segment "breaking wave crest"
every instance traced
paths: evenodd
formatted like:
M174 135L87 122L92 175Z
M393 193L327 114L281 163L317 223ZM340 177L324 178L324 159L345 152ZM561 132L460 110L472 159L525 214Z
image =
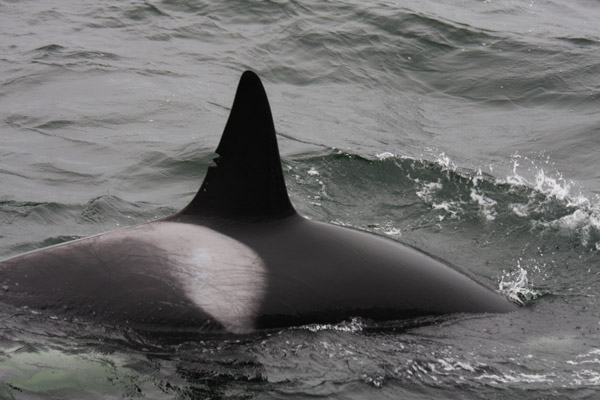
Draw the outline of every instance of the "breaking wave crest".
M525 305L546 294L558 294L565 291L557 282L567 282L572 286L583 287L589 264L593 264L600 248L600 200L584 193L576 183L566 179L558 172L553 172L530 162L526 168L523 158L515 154L504 176L459 167L445 154L439 154L433 161L382 152L371 158L339 152L335 154L292 160L288 165L288 179L293 195L309 198L300 212L312 218L374 232L422 249L464 269L496 288L514 303ZM581 254L575 268L585 268L580 275L567 272L574 253ZM466 254L457 254L454 247L463 249Z
M438 223L450 220L491 224L496 228L509 230L518 226L544 233L551 232L577 240L578 244L590 250L600 250L600 200L584 194L575 182L567 180L558 172L550 172L536 166L522 170L519 156L514 156L510 174L502 177L496 177L481 170L474 171L457 167L448 156L442 153L435 161L395 155L388 152L383 152L370 159L356 155L341 153L292 161L289 181L303 186L295 188L312 199L313 210L337 202L339 192L353 192L356 203L346 201L338 206L348 207L350 213L353 208L378 201L396 217L404 215L412 208L423 211L425 218Z

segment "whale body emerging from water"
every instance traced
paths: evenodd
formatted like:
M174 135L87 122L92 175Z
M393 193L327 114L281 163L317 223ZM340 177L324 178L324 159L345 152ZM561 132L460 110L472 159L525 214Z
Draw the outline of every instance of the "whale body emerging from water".
M209 167L201 188L191 203L178 213L163 219L30 252L0 262L0 282L5 290L0 293L0 301L14 305L46 310L51 313L143 328L221 329L233 332L246 332L258 328L317 322L335 322L353 317L396 319L452 313L508 312L516 307L506 299L446 265L415 249L373 234L305 219L296 213L288 197L283 175L272 116L265 91L257 75L248 71L242 75L228 121L216 152L215 165Z

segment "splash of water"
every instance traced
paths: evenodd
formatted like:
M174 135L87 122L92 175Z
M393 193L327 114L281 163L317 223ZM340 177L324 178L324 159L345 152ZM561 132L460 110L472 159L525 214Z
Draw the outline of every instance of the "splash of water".
M554 201L564 208L562 214L550 220L532 220L533 224L545 228L551 228L568 235L574 234L580 238L582 246L600 250L600 198L592 199L582 193L575 182L565 179L561 173L557 171L551 174L535 164L531 167L534 177L530 179L524 177L519 168L522 157L515 153L513 157L512 174L506 177L505 181L498 180L498 183L507 183L515 187L527 187L532 189L528 204L512 204L512 211L517 215L522 217L530 215L529 211L534 211L545 216L553 214L545 212L550 207L549 202ZM541 200L536 198L536 194L541 195Z
M533 283L529 281L527 270L521 266L522 259L519 259L517 263L517 269L511 272L505 272L503 275L499 284L499 291L510 300L520 305L523 305L539 296L539 292L534 289Z

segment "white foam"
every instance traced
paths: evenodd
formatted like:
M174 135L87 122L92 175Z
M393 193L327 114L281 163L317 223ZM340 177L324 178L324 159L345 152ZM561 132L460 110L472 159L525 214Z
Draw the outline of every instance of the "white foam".
M494 207L496 206L497 202L494 200L487 197L483 193L478 192L476 188L471 188L470 198L474 201L479 205L480 211L487 220L491 221L495 219L497 215L497 213Z
M567 364L573 365L596 364L600 364L600 358L598 358L600 355L600 348L595 348L584 354L577 355L575 360L567 360Z
M453 171L457 169L456 163L455 165L448 156L443 152L439 154L437 160L436 158L436 163L442 167L442 169Z
M397 228L391 227L383 231L384 234L390 236L401 236L401 230Z
M521 260L518 260L517 265L517 269L514 271L503 275L499 284L499 291L512 301L523 306L527 300L528 301L535 299L540 294L533 288L533 284L528 280L528 271L521 266Z
M573 213L562 217L556 220L548 222L543 222L539 223L540 226L549 227L561 230L579 232L582 246L588 246L593 231L600 232L600 220L598 217L598 210L594 210L576 209ZM593 245L596 250L600 249L600 242L597 242Z
M600 386L600 372L596 370L589 369L585 369L580 371L575 372L574 383L579 386Z
M474 378L480 380L488 380L494 383L503 384L528 383L549 383L553 382L551 376L547 374L533 374L517 373L509 374L511 373L501 374L488 374L486 373Z
M299 327L298 329L303 329L308 330L312 332L317 332L331 330L335 331L344 332L355 333L360 332L364 329L365 323L359 318L353 318L349 321L344 321L340 323L336 324L311 324Z
M527 217L529 213L528 210L528 206L529 205L525 204L514 203L509 205L510 209L512 210L514 214L520 217Z
M395 156L396 155L390 152L383 152L375 155L378 160L382 161L390 158L394 158Z
M475 368L467 362L459 361L449 358L439 359L437 361L440 365L444 371L451 371L462 370L470 372L476 372Z
M530 181L519 173L520 160L524 158L516 154L513 158L512 174L506 177L506 182L515 187L522 186L530 187L534 192L542 195L545 199L558 201L562 206L571 211L568 215L564 215L555 220L539 222L537 225L580 234L582 245L587 246L600 250L600 242L590 243L591 238L600 232L600 199L596 198L593 200L579 192L576 192L577 185L572 181L564 178L561 173L557 171L552 174L536 166L532 167L534 174L533 180ZM532 204L535 200L532 194L530 204L524 205L512 205L512 211L519 216L528 216L530 209L547 215L545 208L549 206L548 201L537 201L537 204ZM503 183L499 179L497 183Z
M459 202L451 201L444 201L440 203L433 203L431 207L438 210L442 210L450 214L451 219L452 218L458 218L459 214L463 211Z
M418 197L427 202L433 202L433 195L438 191L442 189L442 184L439 182L425 182L421 184L421 190L417 191L416 194Z
M492 182L495 186L508 184L511 191L520 188L530 189L527 202L507 204L508 210L519 217L524 218L537 215L552 215L556 210L549 211L548 207L564 207L570 214L562 216L553 221L530 221L534 225L568 231L569 235L573 231L580 236L582 245L590 247L595 250L600 250L600 243L597 239L600 234L600 196L592 199L580 193L576 193L577 187L575 183L564 178L560 172L556 171L551 174L542 168L537 167L534 161L515 153L512 157L512 169L505 179L497 179ZM412 178L409 173L408 177L418 186L416 194L422 200L431 204L432 208L449 213L452 218L457 218L463 211L462 207L464 203L460 201L449 201L435 202L435 194L444 188L442 182L431 182L423 181L418 178ZM480 212L487 221L494 221L498 215L498 202L487 195L486 191L480 184L486 180L480 168L470 179L473 185L470 190L470 199L477 204ZM436 155L435 163L447 172L455 172L464 177L457 167L445 153L441 152ZM520 165L524 161L531 164L526 174L521 172L525 169ZM381 158L385 158L393 153L380 153ZM399 157L403 159L418 160L410 157ZM545 160L545 168L549 164L549 160ZM440 221L444 220L444 216L440 215ZM525 175L532 176L528 179ZM551 202L555 200L558 204Z

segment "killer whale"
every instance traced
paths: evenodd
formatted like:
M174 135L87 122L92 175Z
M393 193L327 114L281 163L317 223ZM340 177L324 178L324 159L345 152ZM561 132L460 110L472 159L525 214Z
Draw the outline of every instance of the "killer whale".
M370 233L309 220L297 214L287 195L272 115L264 87L256 73L247 70L241 77L227 123L216 151L217 155L196 195L187 206L174 215L158 220L29 252L0 262L0 282L5 290L0 293L0 302L44 310L52 314L148 329L216 329L244 333L259 328L316 322L334 322L357 316L375 319L399 319L425 315L468 313L509 312L516 308L508 300L440 261L416 249Z

